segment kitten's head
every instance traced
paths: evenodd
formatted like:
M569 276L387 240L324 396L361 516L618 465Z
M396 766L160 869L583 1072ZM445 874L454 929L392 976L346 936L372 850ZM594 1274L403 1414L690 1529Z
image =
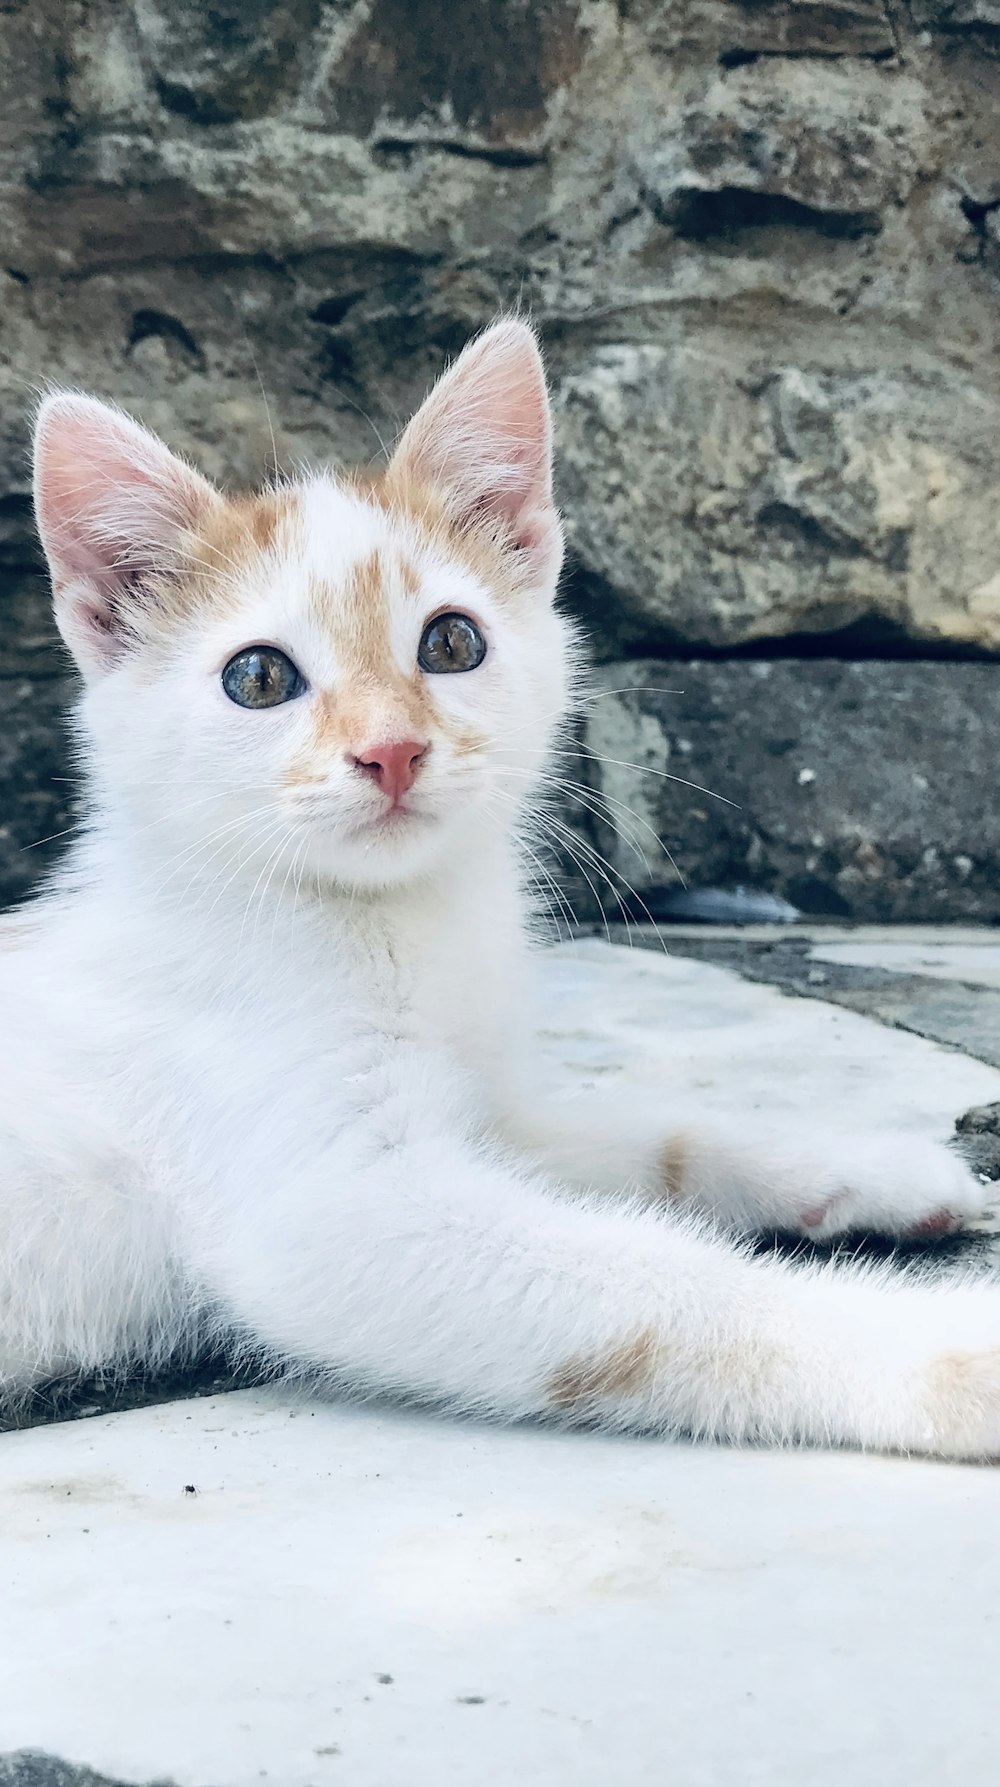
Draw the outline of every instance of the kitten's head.
M470 344L411 421L386 469L374 478L315 476L251 498L227 499L126 416L89 398L59 393L42 403L36 438L36 507L54 588L56 621L86 680L83 717L104 796L173 851L189 844L194 872L215 859L229 873L285 865L352 886L388 886L430 869L487 825L507 829L528 794L565 701L567 636L553 603L563 544L551 492L550 420L541 363L531 330L519 321L503 321Z

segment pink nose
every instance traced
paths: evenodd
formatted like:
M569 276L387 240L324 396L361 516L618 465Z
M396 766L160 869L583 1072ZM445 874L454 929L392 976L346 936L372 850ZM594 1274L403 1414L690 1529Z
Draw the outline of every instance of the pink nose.
M354 766L371 777L390 798L395 805L413 784L430 746L412 740L374 745L353 757Z

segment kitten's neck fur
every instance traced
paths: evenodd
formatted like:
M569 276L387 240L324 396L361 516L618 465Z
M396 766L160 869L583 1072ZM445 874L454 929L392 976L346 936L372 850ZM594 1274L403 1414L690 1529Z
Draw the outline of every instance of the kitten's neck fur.
M140 965L148 1002L210 1012L252 1002L255 1022L277 1033L309 1016L312 1035L336 1034L348 1011L380 1033L407 1034L416 1045L455 1050L466 1072L481 1077L480 1104L490 1105L487 1079L504 1078L514 1036L526 1033L531 1014L524 954L534 929L521 888L522 872L515 835L495 822L467 826L461 847L402 886L349 886L307 871L297 877L286 862L270 873L266 849L234 872L217 861L195 864L164 844L157 825L139 829L105 792L95 805L99 816L70 856L45 908L55 926L86 937L98 980L126 958Z

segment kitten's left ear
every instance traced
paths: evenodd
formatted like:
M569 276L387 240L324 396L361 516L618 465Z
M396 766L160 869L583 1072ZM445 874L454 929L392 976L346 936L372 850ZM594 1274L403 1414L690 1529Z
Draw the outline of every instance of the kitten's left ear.
M535 335L526 323L512 319L498 322L469 344L429 395L404 432L390 469L442 490L458 525L470 525L485 517L500 521L509 544L523 555L524 570L534 583L555 582L562 554L562 534L552 495L551 419L544 373Z
M156 601L156 588L183 568L183 540L208 509L221 501L212 486L173 455L155 436L118 410L89 397L60 392L44 399L37 417L34 450L35 509L38 528L52 576L56 621L81 670L88 676L107 668L125 652L142 609Z

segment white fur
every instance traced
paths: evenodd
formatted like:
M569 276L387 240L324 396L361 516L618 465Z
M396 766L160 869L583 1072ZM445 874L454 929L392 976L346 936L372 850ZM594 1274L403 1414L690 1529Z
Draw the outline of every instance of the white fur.
M177 1355L213 1329L354 1390L383 1389L510 1417L545 1414L741 1439L829 1441L986 1457L1000 1453L1000 1291L987 1281L909 1282L889 1272L806 1268L748 1255L724 1230L774 1225L824 1235L859 1226L903 1233L944 1209L960 1219L980 1207L976 1183L948 1152L892 1137L875 1149L802 1135L755 1143L744 1133L684 1135L684 1113L661 1108L555 1113L536 1104L528 1056L531 969L515 826L565 699L565 629L552 607L559 538L548 495L548 434L534 345L523 325L503 323L448 375L444 408L430 398L407 450L434 454L434 478L445 483L474 426L477 502L499 465L497 512L533 586L518 613L405 522L323 477L289 498L293 520L281 549L233 572L228 598L155 653L115 630L135 588L115 592L116 557L99 556L110 513L145 526L128 453L152 481L149 527L162 546L163 491L195 476L158 461L146 435L85 399L51 399L40 420L39 507L62 623L90 677L77 722L91 793L90 830L53 893L6 923L0 1061L0 1386L11 1399L47 1377ZM445 605L475 612L491 643L480 671L434 680L442 712L485 731L487 748L463 761L436 736L411 822L378 830L379 793L338 756L306 793L283 788L282 772L307 738L311 696L264 714L234 708L219 691L219 670L233 652L261 638L289 650L314 689L339 690L351 673L309 593L319 578L334 590L374 545L418 563L420 596L390 590L392 655L409 672L424 619ZM73 510L57 473L86 448L94 473ZM657 1163L668 1136L685 1165L676 1200L666 1198ZM512 497L510 440L535 442L519 492ZM392 694L373 688L371 726L393 728Z

